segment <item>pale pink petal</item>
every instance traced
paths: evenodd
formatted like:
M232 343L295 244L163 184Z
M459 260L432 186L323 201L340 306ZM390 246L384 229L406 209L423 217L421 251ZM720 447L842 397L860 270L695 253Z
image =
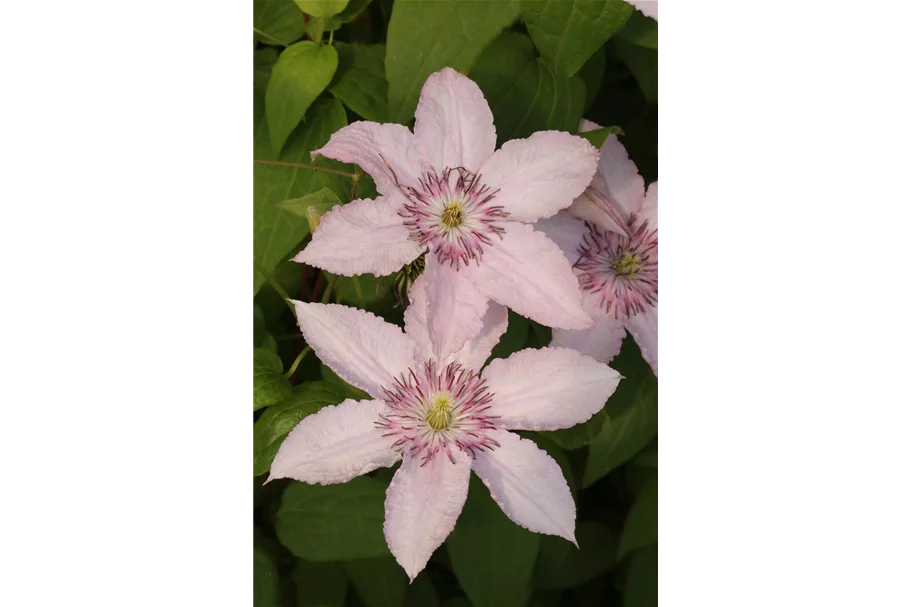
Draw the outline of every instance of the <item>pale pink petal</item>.
M413 283L408 290L409 305L404 313L405 334L417 344L417 360L426 361L431 359L433 355L428 326L427 313L427 278L423 272Z
M347 399L338 405L325 407L315 413L304 418L286 437L272 463L269 479L288 478L312 484L324 484L343 483L377 468L391 466L402 456L391 447L396 438L384 438L374 425L385 405L382 401L358 401Z
M602 126L594 122L588 120L582 117L578 126L578 132L588 132L602 128Z
M550 456L531 441L504 430L498 430L487 433L501 445L489 452L480 452L472 464L472 468L488 488L493 498L511 520L522 527L534 532L560 536L575 544L574 532L576 511L571 492L559 466Z
M320 155L343 162L357 164L372 177L380 194L389 195L400 191L396 184L407 185L416 185L418 178L422 171L419 148L410 130L404 126L390 123L384 124L364 121L360 121L344 127L332 135L328 143L322 148L311 153L313 158Z
M638 214L640 218L648 220L650 230L658 230L658 204L657 200L658 188L658 182L656 181L649 186L644 200L639 210Z
M390 386L394 376L404 373L416 363L415 355L417 346L401 329L366 311L341 305L309 303L291 300L295 307L299 326L308 345L312 347L318 358L348 383L365 391L375 398L383 399L385 395L380 386Z
M629 157L626 150L615 134L610 134L602 145L598 171L601 179L593 181L592 187L603 196L610 205L619 212L624 220L628 220L630 215L638 209L643 200L645 191L644 180L639 174L638 169Z
M508 309L490 301L482 320L482 326L478 334L467 341L461 349L441 360L441 367L452 362L457 362L472 370L480 369L507 328L508 318ZM406 334L419 344L419 359L427 360L433 357L431 344L427 326L427 280L423 274L413 284L409 290L410 303L404 314Z
M505 359L494 359L483 373L493 399L489 414L499 417L498 424L508 429L533 430L551 430L567 428L585 421L603 408L607 399L615 390L621 378L620 374L606 365L572 349L547 347L539 349L527 349L516 352Z
M493 191L499 190L494 197L494 204L503 206L513 220L531 222L550 216L567 207L584 191L591 181L597 167L598 150L583 138L558 131L538 131L528 138L508 141L480 168L481 181Z
M386 492L384 534L390 550L412 581L423 570L432 554L445 540L454 528L467 497L471 466L471 458L459 449L453 449L452 454L455 464L442 452L438 453L428 462L422 466L423 457L406 454Z
M292 259L300 263L306 263L333 273L348 276L368 273L380 276L391 274L420 256L424 248L408 238L409 234L398 213L393 199L380 196L377 200L359 199L333 209L323 215L309 245Z
M584 237L588 230L584 222L577 219L565 211L561 211L555 216L540 220L534 224L534 229L545 234L549 238L561 249L570 264L575 264L580 258L580 249Z
M475 173L494 152L496 144L496 134L491 111L479 87L471 80L448 66L426 78L415 115L414 133L424 157L433 168L440 172L446 168L462 167Z
M470 281L464 268L456 269L439 262L434 254L427 254L425 270L421 277L426 281L428 331L434 357L441 361L460 350L468 340L478 335L483 326L483 318L487 308L487 299Z
M585 190L582 195L575 199L567 211L570 215L604 229L620 233L626 233L626 219L616 210L610 209L603 194L598 193L607 191L603 178L598 172L593 179L592 185Z
M658 375L658 312L657 307L647 309L647 311L636 315L626 321L626 327L635 340L641 351L643 358L648 362L656 376Z
M459 271L467 273L480 291L488 297L520 314L547 326L571 329L582 329L592 326L592 320L582 307L582 299L579 284L569 262L557 245L542 233L534 231L532 226L515 222L505 222L502 239L494 238L492 246L486 248L479 267L470 266Z
M575 350L605 364L610 362L619 352L626 333L624 322L615 318L611 315L592 313L591 315L595 323L594 327L581 331L573 331L558 329L553 330L550 345L556 347L563 347Z
M646 16L658 20L658 0L627 0L627 2L638 9Z

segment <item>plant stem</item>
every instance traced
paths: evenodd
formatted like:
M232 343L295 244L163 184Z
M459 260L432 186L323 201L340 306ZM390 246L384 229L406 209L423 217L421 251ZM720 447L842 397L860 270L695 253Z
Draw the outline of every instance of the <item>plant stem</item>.
M287 47L287 44L265 32L255 27L253 29L254 32L279 44L284 47Z
M352 185L350 197L350 201L354 200L356 195L357 187L361 173L355 173L352 179Z
M326 289L321 299L321 303L325 304L329 302L331 296L332 290L337 280L338 276L336 275L330 275L327 285Z
M253 163L258 164L299 168L321 171L341 175L354 180L357 174L317 165L279 161L259 160L255 159Z
M284 373L285 377L290 378L292 377L300 363L311 351L312 353L312 349L308 344L302 351L293 362L291 366L285 374Z
M296 315L296 311L293 304L291 303L290 298L271 273L254 257L254 267L264 278L269 285L279 294L294 314Z

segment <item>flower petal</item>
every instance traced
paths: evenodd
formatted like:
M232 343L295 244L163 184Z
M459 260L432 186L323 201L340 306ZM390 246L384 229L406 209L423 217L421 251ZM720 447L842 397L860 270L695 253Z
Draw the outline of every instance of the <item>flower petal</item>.
M453 450L454 463L441 452L422 466L422 456L413 457L406 453L402 465L395 474L386 492L384 533L389 549L412 581L423 570L434 550L442 544L454 528L467 497L471 467L471 457L459 450Z
M615 390L621 378L618 372L586 355L570 349L545 347L540 349L525 349L510 355L507 359L494 359L483 373L493 399L490 414L499 417L498 424L508 429L551 430L566 428L585 421L603 408L608 398Z
M424 248L409 238L409 232L402 222L392 198L380 197L375 200L359 199L335 208L323 215L310 243L293 260L346 276L369 273L379 276L388 275L420 256Z
M534 231L530 225L513 222L504 222L505 231L500 239L493 239L493 244L485 249L480 266L463 268L481 292L491 299L521 314L547 326L578 330L592 326L591 318L583 309L581 303L582 298L578 281L567 259L557 245L542 233Z
M588 120L582 117L578 126L578 132L588 132L599 129L603 127L597 123Z
M635 7L643 13L647 17L651 17L657 21L658 17L658 0L627 0L627 2Z
M643 219L647 219L649 223L649 229L654 230L658 230L658 205L657 201L658 185L657 181L649 185L645 198L638 212L639 217Z
M560 467L550 456L531 441L504 430L496 430L487 434L501 445L490 452L480 452L472 462L472 468L488 488L493 498L512 521L530 531L560 536L575 544L574 531L576 511L574 501Z
M626 321L626 327L638 344L644 359L648 362L657 378L658 375L658 311L656 307L649 309L645 312L635 315Z
M482 320L482 327L476 336L468 340L460 350L441 360L441 367L452 362L457 362L472 370L480 369L507 328L508 318L508 309L496 303L490 302ZM427 324L427 279L422 275L417 279L409 290L410 303L404 314L405 320L406 334L419 344L418 358L424 360L430 359L433 355Z
M637 211L643 200L645 191L644 179L640 176L637 168L630 158L626 150L615 134L610 134L602 145L598 170L600 178L593 181L592 186L595 190L606 198L606 202L622 215L623 220L628 220L631 213Z
M584 237L588 230L584 222L577 219L564 210L554 216L534 223L535 230L543 233L557 245L571 264L575 264L580 258L580 249Z
M468 340L478 335L483 327L483 317L487 309L487 299L470 280L464 268L456 269L439 262L434 254L427 254L425 270L420 278L425 278L426 282L428 331L434 357L441 361L460 350Z
M380 194L389 195L399 191L396 182L403 185L415 185L422 170L419 148L410 130L404 126L390 123L382 124L364 121L359 121L342 128L331 136L329 142L320 149L312 152L311 158L320 155L343 162L357 164L372 177Z
M607 205L604 196L598 192L606 191L603 178L599 173L594 178L591 186L571 204L567 211L571 215L581 220L591 223L604 229L620 233L626 233L626 219L619 212L613 211L610 215L602 205Z
M338 405L328 406L315 413L304 418L286 437L273 461L269 479L288 478L313 484L324 484L343 483L377 468L391 466L402 457L392 447L395 437L383 437L374 425L384 406L382 400L358 401L347 399Z
M554 329L552 333L553 337L550 346L555 347L564 347L577 351L605 364L610 362L619 352L626 333L624 322L606 314L591 313L595 323L594 327L581 331L573 331L558 329Z
M424 84L416 111L414 133L424 157L431 166L439 172L448 167L462 167L474 173L495 153L496 135L491 111L479 87L469 78L450 68L446 67L428 77Z
M295 307L299 326L306 341L322 361L347 382L367 392L375 398L383 399L384 395L381 386L391 384L393 377L405 372L416 363L415 354L418 346L403 333L401 329L368 312L350 307L333 304L307 303L291 300Z
M500 190L494 197L494 204L502 205L513 220L531 222L550 216L567 207L584 191L591 181L597 166L598 152L586 139L558 131L538 131L526 139L519 139L506 142L480 169L481 181L493 191Z

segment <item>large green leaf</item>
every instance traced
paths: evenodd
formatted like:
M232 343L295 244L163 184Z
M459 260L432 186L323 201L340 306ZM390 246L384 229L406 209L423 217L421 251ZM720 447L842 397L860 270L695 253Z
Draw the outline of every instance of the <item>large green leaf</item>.
M658 548L657 544L648 548L636 552L631 559L627 577L627 581L623 601L623 607L658 607Z
M511 139L527 137L538 130L560 130L575 133L582 115L586 96L585 84L579 76L575 75L569 78L557 76L540 59L536 58L533 45L527 37L515 32L506 32L494 41L483 53L472 70L471 75L483 91L493 113L499 144Z
M366 119L377 122L385 122L387 114L387 87L384 64L385 46L381 44L369 45L339 43L335 45L338 51L339 63L334 79L329 87L330 92L352 110Z
M254 476L262 475L269 471L272 462L287 434L305 417L328 405L338 404L348 397L343 388L329 382L317 381L304 383L293 388L290 395L282 401L270 407L255 423L253 431L254 461Z
M536 586L543 589L556 589L567 588L581 584L597 576L614 565L617 540L615 535L604 524L593 522L585 522L577 524L576 535L579 545L578 549L563 539L546 535L540 537L540 554L536 564L534 581Z
M653 103L658 103L658 49L651 49L619 39L612 42L616 53L625 63L636 80L646 99Z
M283 374L282 360L273 352L266 348L254 348L253 363L253 378L254 410L277 403L286 397L291 391L290 381Z
M585 111L589 108L595 100L603 82L606 65L606 55L602 46L589 58L578 72L579 77L583 80L586 90L586 97L584 105Z
M339 14L347 7L349 0L294 0L302 12L315 17L330 17Z
M503 30L517 18L519 11L519 0L448 0L444 2L433 0L398 0L394 3L388 28L385 66L386 78L389 84L388 95L389 121L407 124L412 120L422 86L430 74L448 66L466 74L484 48Z
M317 563L299 559L292 573L292 578L297 588L297 594L298 598L297 607L342 607L345 603L348 582L341 564L335 563Z
M428 573L422 573L408 586L405 598L405 607L438 607L439 601L436 591L429 577Z
M268 553L261 547L254 545L253 598L253 603L254 607L275 607L278 591L278 575Z
M643 379L633 400L632 406L615 418L606 423L601 433L589 444L589 454L583 479L583 485L587 487L634 456L651 441L658 431L658 382L654 375L649 374Z
M327 45L320 46L311 41L303 41L290 46L282 52L272 69L271 75L266 92L266 117L273 151L278 157L288 137L301 121L310 106L328 85L335 73L338 63L338 54L334 47Z
M658 49L658 23L653 18L647 17L639 11L633 11L629 19L623 28L618 32L617 37L627 41L647 48Z
M583 65L611 36L622 28L633 11L633 7L622 0L522 0L521 13L533 41L548 65L557 75L570 76L576 73Z
M564 449L569 450L579 449L589 444L594 438L600 434L606 423L609 423L607 414L602 409L585 422L576 425L566 429L544 432L540 433L545 437L554 442Z
M291 253L297 252L294 248L310 232L307 219L292 216L278 207L277 202L313 193L326 186L344 201L350 195L351 181L346 176L303 168L254 164L254 257L270 272ZM323 99L316 102L310 110L308 120L291 134L282 159L290 162L312 164L350 171L350 166L320 157L311 162L309 153L327 142L331 134L347 124L345 110L337 99ZM260 111L254 135L254 158L273 162L276 158L271 151L265 119ZM254 271L254 295L265 280L258 272Z
M391 555L377 558L348 561L344 565L345 570L363 603L368 607L401 607L404 603L408 579L403 569Z
M617 552L617 558L621 559L629 552L658 542L658 481L656 477L645 484L639 492L629 512L622 531Z
M477 478L472 477L468 498L454 530L446 542L453 569L461 587L476 607L517 607L525 605L530 595L531 583L539 542L539 536L520 527L507 518L490 496L489 492Z
M383 535L384 505L386 485L368 477L357 477L347 483L327 486L292 483L283 493L281 506L275 518L275 528L279 541L298 557L313 561L331 561L378 557L389 554Z
M254 30L254 36L257 40L269 44L285 46L294 42L303 36L305 29L305 24L300 10L292 0L253 0L254 14L253 22Z

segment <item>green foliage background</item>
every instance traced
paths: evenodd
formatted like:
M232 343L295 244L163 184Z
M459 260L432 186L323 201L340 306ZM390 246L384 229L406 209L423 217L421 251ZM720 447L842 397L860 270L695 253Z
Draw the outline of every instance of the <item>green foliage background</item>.
M373 182L358 167L308 156L341 127L360 119L411 124L422 84L429 74L447 65L469 75L482 88L494 114L499 143L548 128L576 132L583 117L609 128L587 135L597 146L609 132L617 132L647 183L657 179L657 23L619 0L254 0L254 604L258 607L397 607L624 606L657 605L657 381L630 336L611 365L625 377L602 411L584 424L557 432L523 432L551 454L562 467L576 499L578 550L563 539L530 533L509 521L474 477L466 506L452 534L411 586L387 549L382 534L383 500L393 469L384 469L342 485L313 486L282 479L264 485L271 461L285 436L305 416L360 393L322 365L305 344L283 295L307 301L334 301L367 309L396 324L403 322L393 277L337 277L288 260L303 247L321 212L357 197L375 197ZM495 358L550 342L550 330L510 311L509 329L494 350Z

